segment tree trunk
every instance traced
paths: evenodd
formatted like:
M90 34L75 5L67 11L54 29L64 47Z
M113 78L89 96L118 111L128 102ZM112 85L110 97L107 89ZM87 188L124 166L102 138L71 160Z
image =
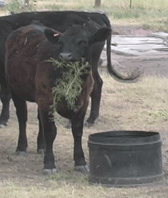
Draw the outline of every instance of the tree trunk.
M100 7L101 5L101 0L95 0L95 4L94 7Z

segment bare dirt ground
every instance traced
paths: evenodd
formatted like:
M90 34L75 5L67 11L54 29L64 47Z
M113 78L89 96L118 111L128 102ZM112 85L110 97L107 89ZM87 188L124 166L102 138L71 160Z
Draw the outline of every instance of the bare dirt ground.
M157 52L159 53L154 55L152 54L144 55L136 57L132 56L126 56L118 55L113 53L112 56L112 60L114 65L116 65L117 70L118 68L122 69L139 68L144 74L145 75L149 75L166 76L167 78L168 74L168 67L167 62L168 64L168 57L166 52L166 54L162 53L164 54ZM114 25L113 30L115 35L116 34L122 35L137 36L148 36L153 32L150 30L146 30L144 29L140 26L120 26Z
M163 142L163 161L164 177L161 181L151 184L147 184L140 187L132 188L111 188L91 186L88 183L86 177L73 171L73 162L72 158L73 152L73 141L71 131L64 128L67 122L67 121L59 117L57 122L58 134L54 144L54 151L56 158L57 167L59 172L57 176L47 177L42 175L43 161L43 156L36 154L36 141L38 129L37 114L37 109L36 104L28 103L28 107L29 117L27 130L28 140L28 156L16 156L15 151L17 143L18 131L18 125L13 104L11 104L11 117L7 127L0 129L0 197L4 198L15 197L47 198L64 197L78 197L125 198L131 197L150 198L168 198L168 121L168 117L167 115L161 118L156 116L149 119L145 113L150 111L154 111L150 105L144 105L141 111L136 104L142 105L143 99L146 100L146 97L149 97L148 101L154 99L153 92L147 96L144 95L142 99L137 94L137 98L131 98L129 102L129 97L121 100L120 95L115 94L119 92L123 93L123 99L128 87L125 85L119 85L119 83L109 82L109 76L106 80L106 76L104 73L104 67L99 69L104 79L104 87L102 95L102 99L100 117L94 126L90 128L84 127L83 147L88 162L88 151L87 142L89 134L101 131L106 131L110 129L117 130L123 129L140 130L152 130L159 131L161 134ZM131 67L137 67L143 69L145 78L150 78L154 76L155 82L157 85L157 78L159 79L159 83L162 83L162 78L164 78L164 82L168 82L167 78L168 76L168 56L160 57L146 57L140 58L120 56L112 53L113 61L117 61L116 69L123 69ZM115 27L119 29L121 34L147 35L150 31L143 30L141 27L131 28ZM165 83L162 87L162 91L165 90L164 94L168 93ZM158 108L163 108L164 104L167 104L166 97L161 102L163 106ZM128 89L132 89L136 90L136 87L141 85L133 85L134 87ZM61 193L59 194L54 191L61 189ZM155 94L162 95L157 87L158 93ZM138 111L133 112L136 107ZM158 106L158 104L153 104L153 106ZM152 90L155 92L154 87ZM107 111L110 111L108 115Z

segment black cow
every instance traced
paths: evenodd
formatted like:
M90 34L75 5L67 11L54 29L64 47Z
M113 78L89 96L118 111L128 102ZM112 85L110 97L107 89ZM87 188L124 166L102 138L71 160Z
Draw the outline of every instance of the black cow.
M83 122L88 104L89 98L94 86L94 80L91 69L93 60L92 57L92 45L98 42L104 41L111 35L111 29L106 27L98 29L93 33L89 23L84 25L76 25L67 29L63 34L52 29L46 28L41 25L31 25L19 28L11 33L6 42L6 49L5 66L6 75L11 91L12 96L16 109L19 125L19 131L20 133L17 150L19 152L26 151L27 144L26 131L27 112L26 101L36 102L38 106L40 128L40 132L38 144L38 148L44 147L44 143L45 142L44 173L51 173L56 171L53 152L53 144L56 134L56 127L52 118L53 115L50 112L50 108L53 102L52 86L56 80L61 80L63 73L63 69L60 68L47 61L51 57L58 60L65 60L69 62L80 61L80 60L88 62L90 66L87 73L83 74L81 77L83 81L82 89L81 93L76 101L75 108L69 108L65 100L58 101L57 112L61 115L71 120L72 126L72 132L74 139L74 154L75 168L80 171L84 172L88 172L88 168L86 164L82 147ZM44 136L44 142L42 139L42 133Z
M33 22L31 21L38 20L46 26L57 30L63 32L69 27L74 24L81 25L85 24L90 22L94 26L93 33L98 29L102 27L106 27L111 28L110 22L106 16L106 15L98 13L81 12L69 11L62 11L58 12L36 12L22 13L9 16L0 17L0 81L1 89L0 96L2 103L2 111L0 117L0 126L6 125L9 118L9 104L11 96L9 88L6 82L4 68L5 44L8 35L14 30L22 26L28 25ZM99 59L104 45L104 41L100 42L96 42L92 47L92 66L93 76L95 81L94 88L91 94L91 111L90 115L88 119L88 123L93 123L98 116L99 112L99 108L101 96L102 80L99 75L97 68ZM115 77L120 80L134 80L137 76L136 74L131 76L125 77L119 74L111 68L111 56L110 52L111 38L110 36L107 41L107 53L108 69L111 75Z

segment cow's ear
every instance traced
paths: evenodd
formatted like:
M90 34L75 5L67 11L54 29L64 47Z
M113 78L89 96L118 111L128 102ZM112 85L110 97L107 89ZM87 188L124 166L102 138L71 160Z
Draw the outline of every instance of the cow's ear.
M99 42L104 41L109 37L111 36L111 29L106 27L104 27L102 28L97 30L97 31L94 35L93 34L89 40L91 41L88 43L92 44L96 42Z
M61 35L61 33L57 31L55 31L51 29L45 29L44 33L47 39L52 43L57 43L59 38Z

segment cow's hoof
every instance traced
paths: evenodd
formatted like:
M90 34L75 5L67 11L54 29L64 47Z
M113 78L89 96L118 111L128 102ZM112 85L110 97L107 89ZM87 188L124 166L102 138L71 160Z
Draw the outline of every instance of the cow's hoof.
M17 149L16 154L16 155L21 156L27 156L27 153L24 151L18 151Z
M84 126L89 128L93 126L95 124L93 123L87 122L84 124L86 125Z
M43 169L43 174L45 175L49 175L53 174L57 172L56 168L52 168L54 169Z
M82 166L75 166L75 170L83 173L89 173L90 171L88 166L86 165Z
M40 154L44 155L45 151L45 149L37 149L37 153Z

